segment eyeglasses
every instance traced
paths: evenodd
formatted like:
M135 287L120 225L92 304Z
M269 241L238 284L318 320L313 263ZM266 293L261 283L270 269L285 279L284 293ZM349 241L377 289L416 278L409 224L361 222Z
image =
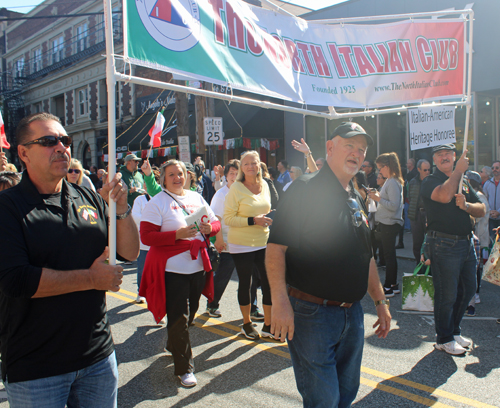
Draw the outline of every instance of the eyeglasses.
M367 165L362 164L361 167L362 168L368 167L372 167L373 166Z
M352 222L355 227L357 227L361 226L364 220L359 208L357 201L351 198L347 199L347 203L352 213L351 216Z
M66 147L70 147L72 144L72 138L68 136L59 136L61 137L49 135L51 136L44 136L24 144L22 146L26 146L34 144L39 144L43 146L44 147L51 147L55 146L60 142Z
M379 176L378 174L377 179L386 180L386 177L384 177L380 175Z
M430 169L420 169L425 172L430 172Z
M70 169L72 168L68 169L68 173L70 174L74 173L76 174L80 174L81 172L81 170L77 169Z
M500 167L492 167L493 170L500 170Z

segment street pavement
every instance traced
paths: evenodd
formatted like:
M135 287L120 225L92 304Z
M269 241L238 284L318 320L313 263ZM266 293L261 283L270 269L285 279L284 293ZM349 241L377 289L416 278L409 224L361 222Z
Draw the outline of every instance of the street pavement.
M302 407L301 398L297 391L287 345L273 340L250 341L238 334L242 323L237 301L237 278L234 274L221 302L222 318L216 319L203 315L207 301L202 297L195 325L189 330L195 358L195 369L198 385L190 390L182 388L173 373L173 359L163 351L166 339L166 327L155 324L151 314L144 305L135 304L136 290L136 270L134 265L123 265L126 270L121 292L108 294L107 302L119 366L119 407L228 407ZM463 334L473 339L474 345L465 357L454 357L433 349L435 335L432 314L401 311L401 294L391 298L392 330L386 340L374 336L373 324L376 320L375 309L368 295L362 302L365 312L365 346L361 372L361 386L353 407L500 407L499 369L500 365L500 326L495 319L500 316L499 287L483 282L481 290L481 303L476 307L477 317L465 317L462 326ZM399 275L413 270L414 262L406 258L411 258L411 234L405 233L405 250L398 250ZM4 390L0 387L0 408L8 406ZM385 270L379 269L382 281ZM260 331L262 323L258 323L256 328Z

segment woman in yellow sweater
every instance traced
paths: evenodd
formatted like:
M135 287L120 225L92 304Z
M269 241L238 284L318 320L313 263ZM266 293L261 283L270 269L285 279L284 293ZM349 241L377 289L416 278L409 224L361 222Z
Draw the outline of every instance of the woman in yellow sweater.
M274 337L270 332L271 314L271 296L265 268L265 253L269 232L269 227L272 223L272 219L266 216L271 210L271 199L268 185L262 178L259 154L255 151L246 151L241 157L241 163L236 181L231 187L226 197L224 213L224 223L229 226L228 237L228 243L229 251L233 258L239 279L238 300L243 318L243 325L241 333L250 339L259 339L259 334L252 325L250 314L251 309L250 292L253 267L257 267L261 281L263 296L263 305L265 317L263 329L261 333L263 337Z

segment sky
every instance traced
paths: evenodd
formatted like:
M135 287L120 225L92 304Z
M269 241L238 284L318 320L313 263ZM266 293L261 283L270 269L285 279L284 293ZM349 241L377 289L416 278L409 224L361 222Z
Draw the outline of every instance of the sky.
M42 2L41 0L1 0L0 3L1 7L4 7L10 10L19 12L26 13ZM310 8L315 10L336 4L346 0L289 0L290 3ZM70 1L76 1L74 0L67 0Z

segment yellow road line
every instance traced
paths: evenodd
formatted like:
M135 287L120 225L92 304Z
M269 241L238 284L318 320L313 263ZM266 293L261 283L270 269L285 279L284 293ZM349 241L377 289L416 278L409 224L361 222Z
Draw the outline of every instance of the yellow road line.
M279 349L278 347L288 347L288 344L269 339L261 339L266 342L257 342L248 340L239 336L240 331L239 327L205 315L196 314L196 319L203 320L210 324L202 324L196 321L195 326L203 329L220 336L237 341L244 344L285 358L290 359L289 353ZM396 383L406 386L454 401L478 408L497 408L494 406L441 390L408 380L372 369L362 366L361 372ZM435 408L454 408L449 406L428 398L423 397L371 380L361 377L361 384L398 396L405 398L423 405ZM136 294L120 288L119 293L111 292L107 292L107 294L119 299L143 308L147 308L146 304L138 304L134 302ZM222 327L236 332L236 334L231 334L216 327ZM120 293L131 296L133 298L122 296Z

